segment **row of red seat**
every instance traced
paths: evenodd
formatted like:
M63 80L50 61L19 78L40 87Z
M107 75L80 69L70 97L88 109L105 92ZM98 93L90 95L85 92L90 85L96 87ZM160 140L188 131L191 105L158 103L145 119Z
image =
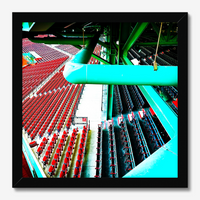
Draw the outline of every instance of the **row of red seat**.
M48 146L44 156L43 157L42 161L44 169L49 160L53 151L53 150L56 145L56 143L58 139L59 134L58 136L58 134L54 134Z
M81 138L80 144L79 146L78 153L76 161L76 166L74 170L74 173L73 178L80 178L82 169L82 166L84 158L85 151L87 138L88 130L88 125L85 127L84 125L83 128Z
M76 88L74 91L75 85L72 85L71 89L70 90L67 95L67 96L59 109L59 110L54 118L58 120L56 121L57 123L59 118L60 119L59 124L57 126L58 133L60 131L65 121L65 117L66 117L70 108L71 104L73 100L72 99L73 95L77 94L76 93ZM50 127L50 129L48 129L48 132L50 135L56 125L53 121ZM66 108L65 112L63 114L64 108ZM61 115L63 115L63 119L62 117L60 120ZM67 101L68 103L66 106Z
M54 91L53 93L49 93L46 95L38 96L23 113L23 119L22 117L23 121L22 124L24 127L26 131L27 129L27 123L30 123L31 122L31 117L33 117L32 115L38 111L36 110L40 110L41 111L45 105L45 102L48 102L50 99L55 93ZM30 122L29 121L30 119Z
M66 132L63 132L62 136L59 143L54 155L53 159L49 168L48 173L50 176L54 175L55 171L56 173L56 167L57 169L58 165L63 149L64 145L65 147L66 140L68 136L68 132L64 131Z
M70 161L72 156L75 143L77 140L76 141L77 136L78 128L77 129L73 129L73 130L69 143L66 154L64 160L62 167L62 171L60 173L60 178L65 178L63 177L67 174L69 165L70 165ZM50 174L51 175L53 175L51 171ZM54 169L53 173L55 171Z
M47 110L47 106L45 106L46 102L47 101L43 102L44 101L39 102L39 105L41 102L44 108L44 105L47 111L48 112L44 114L43 119L42 116L43 110L37 108L37 104L32 106L32 107L36 109L32 111L32 113L35 117L37 116L36 120L34 122L35 125L34 128L37 124L37 126L41 127L43 123L43 126L39 132L39 136L41 137L48 127L54 116L61 104L62 103L63 105L63 99L65 98L64 104L65 103L69 96L66 94L68 94L69 86L65 89L64 87L61 91L57 90L56 93L54 91L50 94L44 95L42 96L47 96L55 93L59 95L55 97L54 95L53 101L54 100L52 104L50 105L49 103L49 107ZM32 115L30 113L26 119L25 119L24 123L26 123ZM52 124L56 125L57 122L58 120L58 116L54 119L57 120L56 122L52 122L51 126ZM30 124L36 118L33 118L32 121L30 119ZM29 126L25 125L25 129L29 128L27 127ZM52 99L48 99L49 102ZM33 136L38 133L35 132L35 133ZM41 97L37 98L40 99L40 98ZM34 115L33 113L34 111Z
M45 148L46 145L49 139L45 137L44 137L38 148L36 152L38 154L38 158L40 156Z
M40 131L39 133L39 137L41 138L46 130L48 130L48 126L49 127L52 120L56 120L55 125L58 120L59 119L54 117L61 104L63 103L64 98L66 98L67 93L69 89L69 87L65 89L64 88L61 90L57 99L55 99L54 103L50 106L47 112L48 116L47 116L46 120L43 125L43 131ZM50 128L52 128L51 126Z
M50 98L51 97L48 93L45 97L44 94L41 98L37 98L39 99L35 102L37 103L36 106L31 106L29 110L27 111L29 112L24 113L22 120L23 119L22 125L23 124L26 131L29 127L29 126L33 124L33 122L42 109L44 108L46 103Z
M25 97L38 86L54 71L67 59L65 58L61 58L63 59L58 59L53 61L42 64L39 64L25 68L22 72L23 72L22 84L23 88L22 90L23 94L23 98ZM47 67L48 65L48 69Z
M66 117L67 117L72 105L73 104L74 104L69 117L70 121L69 119L67 123L67 129L70 123L71 125L71 120L74 115L77 108L77 104L79 103L80 98L83 86L83 84L80 88L80 85L76 85L76 87L66 107L65 106L66 109L63 114L57 127L57 130L60 131L64 125L65 120L66 122ZM62 109L64 109L64 107L60 109L64 110ZM79 90L79 92L77 91ZM74 99L76 98L76 100ZM78 92L78 95L77 93ZM75 103L74 101L75 100Z
M58 92L53 92L53 96L48 100L50 101L43 102L41 109L37 110L37 112L33 114L33 115L30 120L32 120L33 117L34 119L34 121L28 129L27 131L28 135L32 135L31 136L31 140L32 139L36 136L40 129L40 135L41 133L43 134L48 126L48 123L44 123L53 108L58 100L61 96L63 91L62 92L56 91ZM34 131L33 132L32 131L34 128ZM31 131L32 133L31 134L30 133ZM43 128L42 126L43 124Z
M33 140L39 131L39 129L42 133L42 135L45 131L48 125L49 124L44 124L44 123L48 116L52 108L51 105L55 105L55 104L61 95L63 93L59 93L59 91L57 91L46 105L44 103L44 107L38 116L38 112L35 116L36 117L35 121L27 131L28 135L29 133L31 138ZM30 132L31 132L33 133L30 134ZM43 123L43 128L42 126Z
M62 88L64 86L66 87L68 85L68 81L64 78L62 72L59 72L55 74L45 85L45 86L40 89L37 93L38 94L46 92L48 92L50 89L51 91L55 89Z

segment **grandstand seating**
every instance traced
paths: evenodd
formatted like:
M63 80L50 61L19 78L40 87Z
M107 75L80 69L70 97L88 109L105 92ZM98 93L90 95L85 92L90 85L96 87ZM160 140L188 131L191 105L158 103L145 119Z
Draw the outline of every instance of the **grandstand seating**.
M97 151L96 156L97 157L96 162L96 169L95 167L96 171L95 178L101 178L102 174L102 141L103 137L102 130L102 126L100 123L98 126L97 142L97 149L96 147Z
M34 51L43 58L39 60L38 59L37 63L40 63L52 61L58 59L60 59L66 57L66 54L62 53L51 48L44 44L40 43L34 43L29 40L27 39L29 38L24 38L22 41L22 52L24 53L28 53L30 51Z
M138 108L141 109L144 105L145 103L140 94L138 90L137 86L131 85L133 86L128 86L128 88L132 97L132 99L134 99Z
M155 144L154 145L153 148L156 149L157 149L164 145L164 142L158 131L158 130L149 112L149 110L146 110L146 112L143 108L144 118L144 119L146 123L146 127L149 133L148 137L151 139L151 143Z
M140 149L138 157L139 156L141 156L141 158L140 162L144 160L148 157L150 156L150 152L145 138L139 122L137 115L135 115L132 120L131 122L133 126L134 135L137 142L138 143L137 148L139 148Z
M118 178L118 166L117 157L116 144L115 137L114 128L113 119L109 125L108 130L109 128L109 149L110 165L110 170L111 168L110 173L112 178Z
M118 85L115 85L114 88L114 94L116 102L117 113L118 115L122 114L123 108L122 102L119 90Z
M85 128L85 126L83 126L82 135L81 133L81 138L79 146L78 153L76 161L76 166L74 170L74 173L73 178L80 178L81 176L82 166L84 158L86 145L87 138L88 132L88 124Z
M127 106L127 108L129 111L130 112L133 110L134 106L132 100L130 96L130 94L126 85L121 85L123 86L120 86L122 90L123 94L125 98L124 99Z
M123 147L126 166L126 170L127 172L131 170L135 167L135 161L133 153L132 146L129 135L125 119L124 118L122 114L122 119L119 125L120 125L121 130L120 130L122 145L123 143Z
M61 58L51 61L38 64L25 68L22 69L22 75L23 73L22 80L22 97L23 99L38 86L54 71L68 58L66 56L65 58Z

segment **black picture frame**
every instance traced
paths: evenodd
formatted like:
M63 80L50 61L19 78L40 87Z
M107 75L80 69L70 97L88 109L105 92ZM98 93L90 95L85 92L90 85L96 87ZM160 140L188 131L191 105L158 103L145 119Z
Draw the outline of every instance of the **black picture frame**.
M118 187L123 188L128 188L132 187L139 188L184 188L188 187L188 109L188 13L183 12L173 13L117 13L40 13L22 13L14 12L12 15L12 26L13 30L12 37L13 42L12 51L12 59L13 57L12 66L12 96L13 94L12 103L13 116L12 129L12 188L24 188L28 187L37 188L47 188L52 187L56 188L67 187L91 187L89 188L98 187L106 188L110 187L114 188ZM21 53L22 45L22 22L26 21L31 22L36 21L40 22L51 21L51 22L58 21L62 22L65 21L101 21L122 22L130 22L133 20L140 22L148 21L149 22L177 22L179 31L178 40L178 67L179 103L178 129L179 134L178 141L178 178L121 178L115 179L103 178L99 179L91 178L71 179L43 178L23 178L22 175L22 118L22 93L22 58L21 60L22 52Z

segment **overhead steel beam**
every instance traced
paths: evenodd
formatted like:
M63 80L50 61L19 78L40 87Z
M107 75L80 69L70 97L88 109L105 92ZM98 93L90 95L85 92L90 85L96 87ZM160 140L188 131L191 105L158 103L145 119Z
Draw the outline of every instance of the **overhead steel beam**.
M154 111L165 129L171 138L173 138L178 132L178 120L177 116L161 97L158 94L154 89L153 87L149 86L138 86L139 88Z
M138 22L135 26L129 37L126 42L122 49L123 53L123 55L127 56L127 53L128 51L131 47L136 41L142 33L146 28L149 23L147 22Z
M72 37L83 37L83 33L78 33L72 32L68 33L70 32L63 32L62 34L63 36ZM93 37L94 35L94 33L85 33L84 31L84 37Z
M111 65L110 64L107 60L105 60L97 55L93 53L92 54L91 56L103 63L107 65Z
M82 45L83 43L83 39L81 38L59 38L49 37L47 38L29 38L30 41L34 43L38 43L51 44L63 44L78 45ZM89 43L91 39L86 38L88 39L84 39L84 43L87 45Z
M177 46L178 44L178 42L176 41L172 41L164 42L166 41L161 41L160 40L159 45L166 46ZM156 46L157 44L157 42L143 42L145 43L139 42L141 43L135 43L136 46Z
M98 39L98 44L99 44L104 47L107 48L109 48L109 44L107 44L99 40Z
M29 31L30 32L38 32L42 31L43 32L48 30L55 22L35 22Z

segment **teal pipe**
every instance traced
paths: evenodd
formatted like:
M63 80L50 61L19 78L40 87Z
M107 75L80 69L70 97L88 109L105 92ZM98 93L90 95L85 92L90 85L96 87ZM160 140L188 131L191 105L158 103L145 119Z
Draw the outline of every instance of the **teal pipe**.
M155 72L153 66L141 65L100 65L86 64L70 63L66 65L63 74L67 81L75 84L98 84L121 85L148 85L171 86L177 86L178 82L178 66L158 66L158 70Z
M90 59L96 45L98 41L99 35L100 34L96 34L91 40L89 44L84 48L77 53L74 57L68 64L70 65L72 63L78 63L82 64L80 63L84 64L88 63ZM64 68L67 70L67 67Z

